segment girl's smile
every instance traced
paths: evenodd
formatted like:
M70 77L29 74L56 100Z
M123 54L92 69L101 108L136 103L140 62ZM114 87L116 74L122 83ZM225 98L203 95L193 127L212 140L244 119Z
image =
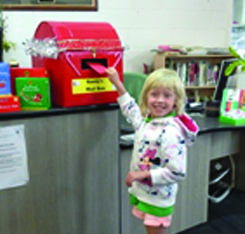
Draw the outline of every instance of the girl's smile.
M176 98L176 96L174 92L165 88L155 88L151 90L150 90L147 96L147 101L148 107L150 111L151 117L162 117L172 112L175 106Z

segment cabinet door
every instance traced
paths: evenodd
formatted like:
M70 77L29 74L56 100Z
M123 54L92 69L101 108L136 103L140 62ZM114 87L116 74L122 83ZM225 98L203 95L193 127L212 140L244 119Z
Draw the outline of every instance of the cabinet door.
M196 141L192 147L188 148L188 154L187 175L185 180L179 183L179 189L176 202L175 209L172 226L170 227L169 234L174 234L179 232L190 228L207 221L208 201L208 197L209 167L209 159L212 154L212 150L210 146L212 145L210 136L209 134L205 134L197 137Z
M121 164L120 162L121 168L121 214L122 230L122 234L131 234L146 233L146 231L142 221L133 216L131 212L132 208L132 207L129 202L129 196L128 189L125 184L125 178L129 170L129 168L131 157L132 149L122 149L121 151L120 158Z
M1 205L0 214L0 233L5 234L106 234L120 234L119 217L119 188L118 179L119 175L118 164L119 149L118 136L118 110L113 111L104 111L87 113L24 119L7 121L0 121L0 126L7 126L17 124L23 124L25 127L25 131L28 159L28 166L30 177L29 183L25 186L0 191L0 201Z

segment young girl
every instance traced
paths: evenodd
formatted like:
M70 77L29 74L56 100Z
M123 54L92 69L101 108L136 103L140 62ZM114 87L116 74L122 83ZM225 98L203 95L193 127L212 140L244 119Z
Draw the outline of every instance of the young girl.
M150 74L146 80L141 93L140 104L140 108L136 103L134 99L127 93L122 82L120 80L117 71L113 68L108 68L106 71L109 78L116 88L119 94L118 101L123 113L133 126L135 130L135 140L130 169L126 178L126 184L129 188L130 197L130 201L133 206L132 214L138 218L142 219L148 234L166 234L169 226L170 226L178 188L178 182L184 179L186 175L187 145L191 145L194 141L198 131L197 125L183 111L185 100L185 90L184 86L176 72L168 69L159 69Z

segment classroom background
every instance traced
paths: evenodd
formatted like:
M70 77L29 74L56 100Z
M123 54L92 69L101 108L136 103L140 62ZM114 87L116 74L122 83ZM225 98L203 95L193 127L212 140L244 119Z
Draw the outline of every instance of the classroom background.
M92 21L96 22L105 21L111 23L116 30L121 40L129 49L125 50L124 57L124 71L128 71L143 72L143 63L151 64L153 55L152 49L156 49L158 45L166 44L187 46L220 47L228 47L230 43L230 37L232 22L232 18L233 0L227 0L153 0L105 0L107 1L98 0L98 11L84 12L86 11L4 11L4 14L7 18L7 30L6 39L13 41L17 44L16 50L12 50L3 56L6 63L12 58L16 59L19 63L21 67L31 67L31 56L26 54L23 42L32 38L37 27L41 21Z

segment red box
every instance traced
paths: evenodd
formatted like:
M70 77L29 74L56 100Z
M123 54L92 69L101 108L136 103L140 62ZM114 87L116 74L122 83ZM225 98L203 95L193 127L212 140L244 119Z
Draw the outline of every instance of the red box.
M16 94L16 90L15 81L17 77L48 77L48 75L47 71L44 67L36 68L24 68L14 67L10 67L10 71L11 85L12 94Z
M20 105L19 97L18 96L10 95L1 95L0 98L0 113L11 112L19 111L21 110Z
M64 107L102 104L111 103L115 103L118 95L115 89L103 71L107 67L115 67L119 73L120 79L123 80L123 48L115 29L108 23L98 22L100 23L88 22L41 22L37 28L35 33L34 38L40 40L45 40L54 38L59 49L59 53L57 59L32 56L32 61L33 67L45 67L49 74L51 85L51 94L53 104ZM90 63L95 63L98 69L94 68Z

